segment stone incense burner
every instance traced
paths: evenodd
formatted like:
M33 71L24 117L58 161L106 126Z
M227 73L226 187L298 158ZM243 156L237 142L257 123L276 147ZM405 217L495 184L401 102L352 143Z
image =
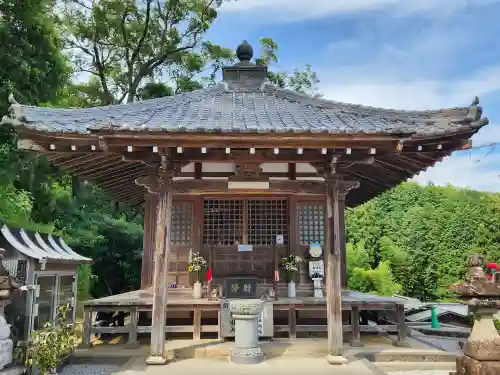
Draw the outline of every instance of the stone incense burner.
M469 308L469 312L473 313L475 317L474 325L472 331L468 340L463 347L463 356L456 359L457 371L449 374L453 375L500 375L500 336L497 331L494 324L494 315L500 310L500 283L497 278L489 281L482 268L484 258L478 254L474 254L469 261L470 269L467 281L454 284L450 288Z

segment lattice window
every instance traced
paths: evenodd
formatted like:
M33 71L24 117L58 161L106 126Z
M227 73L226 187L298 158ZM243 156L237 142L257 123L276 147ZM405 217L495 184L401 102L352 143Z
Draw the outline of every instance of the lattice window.
M175 202L172 206L171 233L171 244L184 245L192 243L192 229L193 211L193 207L191 203L179 202Z
M324 221L325 219L324 206L319 204L297 204L297 216L298 224L299 240L301 245L309 245L312 243L320 243L323 247L324 243Z
M10 276L21 282L26 282L26 276L27 261L25 260L3 260L3 265L8 272Z
M226 200L210 199L204 201L204 231L203 238L204 244L227 245L233 245L242 243L243 235L243 221L244 205L242 200Z
M288 244L288 202L285 198L278 200L248 200L248 243L254 245L271 245L275 243L277 235L283 235L284 239L284 244Z

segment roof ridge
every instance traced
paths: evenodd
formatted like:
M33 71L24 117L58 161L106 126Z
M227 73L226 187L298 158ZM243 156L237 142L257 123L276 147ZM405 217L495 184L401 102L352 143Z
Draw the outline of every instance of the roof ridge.
M302 104L309 105L307 104L328 109L335 108L339 106L343 107L346 109L361 109L385 112L392 112L404 114L413 113L417 115L439 113L451 111L465 111L470 109L474 105L474 101L471 106L457 107L439 108L428 110L417 110L399 109L379 107L372 106L338 101L331 99L327 99L320 97L315 97L286 88L282 88L271 83L267 82L264 85L264 91L285 99L295 101Z

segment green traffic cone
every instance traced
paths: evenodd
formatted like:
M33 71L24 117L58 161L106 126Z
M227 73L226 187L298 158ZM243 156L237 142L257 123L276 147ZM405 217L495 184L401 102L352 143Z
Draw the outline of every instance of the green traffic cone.
M433 304L431 307L431 328L435 329L439 329L440 327L440 323L439 323L435 308L435 307Z

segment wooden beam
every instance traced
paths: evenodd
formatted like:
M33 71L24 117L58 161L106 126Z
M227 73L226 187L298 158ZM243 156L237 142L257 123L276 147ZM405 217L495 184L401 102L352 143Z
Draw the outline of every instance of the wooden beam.
M210 192L222 193L225 192L237 192L243 189L228 189L228 181L220 180L210 180L204 179L202 180L177 180L172 182L172 188L175 194L205 193ZM267 192L301 194L324 194L324 183L320 181L300 181L265 181L269 183L269 189L263 189L258 191ZM256 181L247 181L251 183ZM254 192L258 190L250 190Z

